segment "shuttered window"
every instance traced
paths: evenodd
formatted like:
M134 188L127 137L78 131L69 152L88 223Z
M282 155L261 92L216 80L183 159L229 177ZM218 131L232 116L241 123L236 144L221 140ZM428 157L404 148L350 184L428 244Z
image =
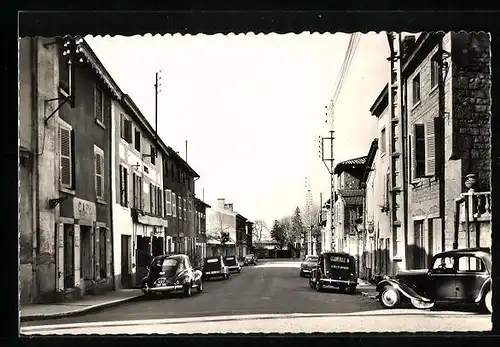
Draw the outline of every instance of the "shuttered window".
M413 124L413 133L411 137L411 163L412 177L412 181L425 176L426 157L425 148L426 139L425 136L425 128L423 124Z
M59 140L60 149L59 147L60 165L60 178L61 186L67 188L72 189L74 181L73 168L73 135L72 130L70 126L61 124L59 128Z
M95 185L96 197L101 199L103 198L104 186L104 152L99 148L95 146L94 150L95 166Z
M120 166L120 205L126 207L128 207L128 179L129 181L128 175L129 177L128 169L123 166Z
M154 213L155 209L155 188L152 183L149 184L149 188L150 206L150 213Z
M187 214L187 201L185 197L183 200L183 219L186 220L188 219Z
M165 190L166 209L166 216L171 216L172 214L172 192L169 190Z
M435 175L436 163L435 131L434 123L434 119L430 119L432 120L425 122L425 176L431 176Z
M413 105L417 104L421 100L421 96L420 92L421 90L420 77L420 73L413 78L412 85L412 93L413 98L412 99Z
M157 197L158 195L157 202L157 213L155 213L159 216L163 216L163 202L162 195L162 191L158 186L157 191Z
M178 214L178 218L181 219L182 219L183 215L182 217L182 200L181 196L177 196L177 200Z
M96 85L95 90L95 118L99 121L104 125L104 103L103 92Z
M120 117L120 127L121 137L129 143L132 143L132 122L126 118L125 114L121 114Z
M172 209L172 216L175 217L176 217L177 212L176 201L176 196L175 192L170 193L173 195L171 195L172 203L171 201L172 207L171 207Z

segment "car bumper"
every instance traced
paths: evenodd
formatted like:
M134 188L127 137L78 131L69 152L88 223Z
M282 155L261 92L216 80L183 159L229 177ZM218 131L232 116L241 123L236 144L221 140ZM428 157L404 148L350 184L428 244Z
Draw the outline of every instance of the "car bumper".
M241 270L239 266L229 266L228 269L230 271L239 271Z
M313 271L311 269L303 268L301 268L301 272L309 274Z
M220 271L208 271L203 274L206 276L221 276L225 274L224 272Z
M143 293L158 293L169 292L182 291L183 289L183 285L179 284L177 285L171 285L156 287L149 287L147 286L142 288Z
M323 285L339 286L340 285L357 285L357 281L351 280L332 279L327 279L321 278L320 281Z

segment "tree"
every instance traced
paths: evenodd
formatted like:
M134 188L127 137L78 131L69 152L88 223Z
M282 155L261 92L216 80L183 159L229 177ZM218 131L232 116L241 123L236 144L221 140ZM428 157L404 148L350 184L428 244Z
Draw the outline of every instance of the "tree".
M254 239L256 243L260 243L262 241L263 235L268 230L266 222L263 220L255 220L253 227L253 234L255 237L255 239Z
M291 231L295 242L296 242L300 241L301 237L302 237L306 236L304 234L305 230L299 207L297 206L295 210L294 214L291 219Z
M231 228L231 216L225 214L219 211L215 211L210 215L209 222L209 232L207 232L207 239L218 241L220 243L220 247L224 248L227 243L231 241L230 234Z
M271 230L271 236L276 242L277 246L280 250L284 248L284 247L287 243L287 239L283 225L277 220L275 220L273 224L273 228Z

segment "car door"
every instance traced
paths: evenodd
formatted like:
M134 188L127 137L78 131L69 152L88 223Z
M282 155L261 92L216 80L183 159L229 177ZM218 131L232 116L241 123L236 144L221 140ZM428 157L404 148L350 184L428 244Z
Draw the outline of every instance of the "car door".
M458 300L471 301L476 299L482 285L488 278L489 274L483 261L479 258L473 255L461 255L458 259L458 264L456 280L456 286L457 298Z
M431 300L438 301L445 301L456 300L456 289L455 285L456 279L456 275L455 258L452 256L443 256L435 258L432 266L429 272L429 281L426 290Z

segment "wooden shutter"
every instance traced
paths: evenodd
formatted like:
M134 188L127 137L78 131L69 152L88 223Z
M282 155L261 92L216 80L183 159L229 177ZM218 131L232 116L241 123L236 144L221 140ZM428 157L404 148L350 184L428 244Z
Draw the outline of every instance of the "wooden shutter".
M103 179L104 163L104 159L102 154L97 152L95 152L95 181L96 197L101 198L103 197L103 188L104 184Z
M64 290L64 223L56 224L57 239L56 258L56 274L57 278L56 285L56 290L59 292Z
M60 180L62 185L71 188L73 185L73 178L72 171L73 173L72 162L72 141L71 130L61 127L59 128L60 146Z
M442 166L444 158L444 149L443 145L444 133L444 121L442 117L435 117L434 120L435 145L435 174L437 175L441 174Z
M435 144L435 138L434 119L426 122L425 125L425 172L426 176L435 176L435 170L436 164L435 157L436 157L435 152L436 147Z
M183 214L184 220L187 220L188 219L187 212L187 202L185 197L183 200Z
M119 173L120 187L119 191L120 195L119 202L120 200L120 205L124 206L124 168L121 166L119 166Z
M172 206L171 204L172 212L172 216L175 217L176 217L177 212L176 208L177 210L176 203L176 196L175 192L172 192L172 197L171 195L172 203L171 201Z
M416 135L415 137L416 131L416 124L413 124L412 129L412 135L409 136L410 138L411 153L410 160L411 178L410 176L411 182L414 182L417 178L417 171L416 150Z
M120 114L120 134L121 138L125 139L127 138L126 129L126 119L124 115L125 114Z
M103 99L103 94L101 90L96 86L95 89L95 118L101 122L102 123L104 123L104 118Z
M111 260L112 250L111 233L110 228L106 228L106 273L107 277L110 277L112 272L111 271Z
M123 173L124 179L124 203L125 207L128 207L128 201L129 203L128 196L129 196L128 191L129 187L128 186L129 179L128 176L129 176L127 168L123 168L124 174Z
M172 214L172 193L170 190L166 190L166 208L167 216L171 216Z

